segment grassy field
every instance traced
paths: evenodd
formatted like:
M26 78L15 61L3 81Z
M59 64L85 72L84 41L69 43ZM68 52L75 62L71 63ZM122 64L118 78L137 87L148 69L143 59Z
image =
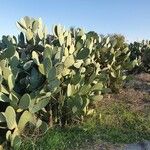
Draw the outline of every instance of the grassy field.
M105 108L106 109L101 109L102 113L102 117L99 121L97 118L88 119L84 124L79 126L75 126L63 129L58 128L50 129L45 136L37 140L38 139L32 140L34 139L28 140L22 145L24 149L28 150L33 148L38 149L43 149L47 150L52 149L60 150L71 149L85 149L92 148L94 145L95 147L103 142L107 142L115 144L130 143L145 140L143 139L150 140L150 120L145 116L139 113L139 115L128 108L123 104L115 104L111 107Z
M122 145L122 144L129 143L137 142L145 140L150 140L150 105L149 94L146 90L142 91L141 89L135 89L135 85L138 87L136 84L144 83L144 81L139 82L139 78L134 84L132 80L132 87L129 87L120 92L120 94L107 95L103 100L98 103L97 111L97 115L91 118L87 118L85 122L79 125L75 125L71 127L67 127L63 129L57 127L49 130L45 136L41 137L37 138L37 137L30 139L31 138L26 139L22 145L21 149L28 150L36 149L37 150L64 150L68 149L72 150L85 149L97 149L101 146L105 147L105 149L112 149ZM145 87L141 87L142 89Z

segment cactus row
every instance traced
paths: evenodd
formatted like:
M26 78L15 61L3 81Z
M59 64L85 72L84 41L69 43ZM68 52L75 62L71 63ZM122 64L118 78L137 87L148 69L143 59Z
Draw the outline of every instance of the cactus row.
M54 124L58 124L62 126L71 123L74 119L83 120L84 117L95 112L91 105L103 98L103 94L113 91L117 91L123 83L126 78L126 71L132 69L137 63L136 59L131 60L130 56L131 54L128 46L122 37L117 35L109 36L101 36L94 32L89 32L87 33L81 28L66 30L62 25L55 25L53 28L53 35L48 34L46 28L43 24L41 19L34 19L29 17L25 17L16 23L21 32L17 37L3 36L0 42L0 106L5 103L7 107L1 109L0 118L0 128L5 128L7 131L5 136L7 141L10 142L11 146L17 149L21 143L21 136L27 124L32 124L35 128L41 128L40 131L45 132L48 126L52 126Z

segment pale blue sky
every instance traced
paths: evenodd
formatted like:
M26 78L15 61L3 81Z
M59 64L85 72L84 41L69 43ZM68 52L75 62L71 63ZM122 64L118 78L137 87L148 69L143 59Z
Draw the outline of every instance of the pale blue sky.
M73 26L78 27L83 27L86 31L93 30L101 34L114 33L120 33L126 36L129 41L140 39L150 39L150 0L73 0L15 0L0 0L0 37L5 34L11 34L17 35L18 31L16 27L15 22L21 18L21 17L26 16L37 17L35 18L41 17L44 22L47 26L50 33L53 24L57 24L59 23L67 27Z

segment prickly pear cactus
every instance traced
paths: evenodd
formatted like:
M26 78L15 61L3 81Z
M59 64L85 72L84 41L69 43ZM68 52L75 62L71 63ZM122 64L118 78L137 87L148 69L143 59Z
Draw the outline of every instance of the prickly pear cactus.
M128 68L132 68L133 65L129 58L130 52L127 45L122 38L115 36L106 36L108 37L101 36L94 32L90 32L86 33L84 30L79 28L66 30L62 25L55 25L53 28L53 35L47 34L46 28L43 24L41 19L36 19L28 17L24 17L17 22L17 26L22 32L16 37L3 36L0 42L0 106L5 105L5 107L0 107L0 127L5 128L6 132L6 139L14 149L18 149L21 143L21 135L28 124L31 124L43 134L47 129L47 126L51 126L54 124L58 124L62 126L71 123L75 120L82 121L86 115L91 115L95 113L94 108L96 102L103 98L103 94L114 89L118 89L122 83L126 78L125 72Z
M138 42L130 43L129 48L131 52L130 59L133 60L137 60L138 64L136 66L133 70L134 71L142 72L140 71L150 72L150 42L148 40L146 41L143 40L142 42Z
M131 61L130 59L130 55L131 53L127 45L124 40L124 37L120 35L111 35L109 36L103 37L102 36L101 41L97 47L97 49L95 61L99 63L101 69L101 73L102 73L104 77L104 73L105 75L105 79L102 77L104 80L104 84L108 84L107 85L113 92L117 92L123 84L127 76L126 75L126 71L129 70L130 70L135 66L136 62L137 61Z

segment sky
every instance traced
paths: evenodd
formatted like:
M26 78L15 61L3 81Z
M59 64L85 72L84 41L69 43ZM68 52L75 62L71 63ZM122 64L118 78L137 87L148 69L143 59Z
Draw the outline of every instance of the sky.
M72 27L79 27L83 28L87 31L95 31L101 34L111 34L115 33L122 34L126 37L127 41L131 41L145 39L150 39L150 0L0 0L0 37L3 35L18 35L19 31L16 26L16 21L25 16L28 16L37 18L41 17L43 21L46 25L51 34L53 24L61 24L67 28Z

